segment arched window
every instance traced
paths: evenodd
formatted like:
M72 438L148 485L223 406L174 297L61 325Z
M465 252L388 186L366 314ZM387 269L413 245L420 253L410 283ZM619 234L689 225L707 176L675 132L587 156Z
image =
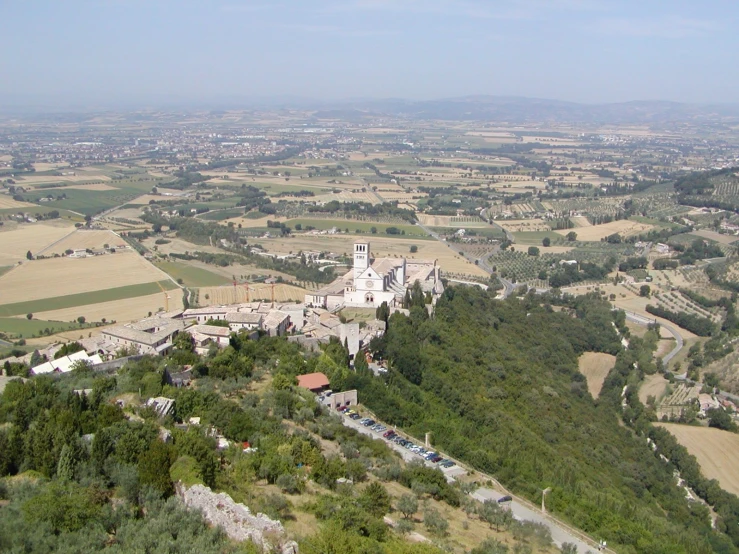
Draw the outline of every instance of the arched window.
M374 304L374 297L372 293L367 293L365 296L365 303L372 304Z

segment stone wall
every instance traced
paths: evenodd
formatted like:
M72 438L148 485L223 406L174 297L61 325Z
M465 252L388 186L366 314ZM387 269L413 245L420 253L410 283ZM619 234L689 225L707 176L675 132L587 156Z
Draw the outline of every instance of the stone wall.
M260 513L253 515L247 506L236 502L226 493L215 493L209 488L203 485L194 485L188 489L178 482L177 489L177 494L188 508L201 510L204 518L209 524L220 527L231 539L238 541L250 540L268 552L278 552L282 554L298 554L298 545L293 541L288 540L284 529L281 523Z

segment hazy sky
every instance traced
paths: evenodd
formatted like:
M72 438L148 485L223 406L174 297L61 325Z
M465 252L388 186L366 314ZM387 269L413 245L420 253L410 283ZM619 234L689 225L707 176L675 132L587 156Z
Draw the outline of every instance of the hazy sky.
M696 102L739 102L739 1L730 0L339 0L0 0L0 99L56 98L59 102L194 102L264 98L273 96L326 99L393 97L431 99L475 94L514 95L592 102L656 99Z

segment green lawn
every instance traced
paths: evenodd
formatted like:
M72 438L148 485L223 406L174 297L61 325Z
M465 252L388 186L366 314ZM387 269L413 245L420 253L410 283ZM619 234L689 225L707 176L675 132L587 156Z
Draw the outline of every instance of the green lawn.
M160 292L160 284L166 290L171 290L177 287L169 279L164 281L147 283L76 294L8 304L0 305L0 317L6 317L75 307L154 294ZM84 317L84 309L78 314Z
M377 234L386 235L386 229L390 227L394 227L405 232L405 236L412 236L420 238L430 238L422 228L414 225L404 224L397 224L377 223L353 220L327 219L289 219L285 224L294 229L296 224L301 224L304 231L308 225L320 230L326 230L336 227L343 230L348 228L350 233L354 233L358 230L361 233L370 233L373 227L377 229ZM387 235L397 237L401 235Z
M177 280L182 279L184 285L192 287L216 286L232 284L232 281L220 275L211 272L205 269L176 262L157 262L155 265Z
M47 329L53 332L59 332L76 329L84 329L90 327L89 325L80 325L76 322L66 322L39 320L29 320L25 318L0 318L0 331L19 338L30 337L42 333Z
M515 239L515 243L519 244L541 246L544 238L549 237L554 243L556 240L560 241L565 240L563 236L552 231L542 231L540 232L522 232L512 233Z

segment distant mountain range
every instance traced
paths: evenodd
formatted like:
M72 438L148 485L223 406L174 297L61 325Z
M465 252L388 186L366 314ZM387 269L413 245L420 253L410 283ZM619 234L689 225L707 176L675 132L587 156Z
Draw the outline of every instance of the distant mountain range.
M662 101L638 101L604 104L585 104L563 101L518 97L471 96L467 97L425 101L415 101L396 99L356 101L344 103L336 103L333 108L318 110L316 117L340 117L347 119L382 114L408 117L414 119L477 120L505 121L513 123L540 122L560 122L614 124L643 124L689 122L722 122L739 120L739 105L727 104L704 105Z
M435 100L379 99L318 100L286 95L255 98L247 98L233 95L194 102L183 97L165 96L128 98L121 101L109 100L105 103L78 98L74 103L60 104L58 99L41 95L0 95L0 112L22 114L72 112L77 113L138 111L152 109L159 111L258 110L292 110L313 112L316 119L337 119L356 121L385 116L421 120L425 119L491 121L514 123L644 124L668 126L686 122L698 124L723 124L739 122L739 104L693 104L664 101L635 101L619 103L588 104L546 99L505 96L471 96Z

